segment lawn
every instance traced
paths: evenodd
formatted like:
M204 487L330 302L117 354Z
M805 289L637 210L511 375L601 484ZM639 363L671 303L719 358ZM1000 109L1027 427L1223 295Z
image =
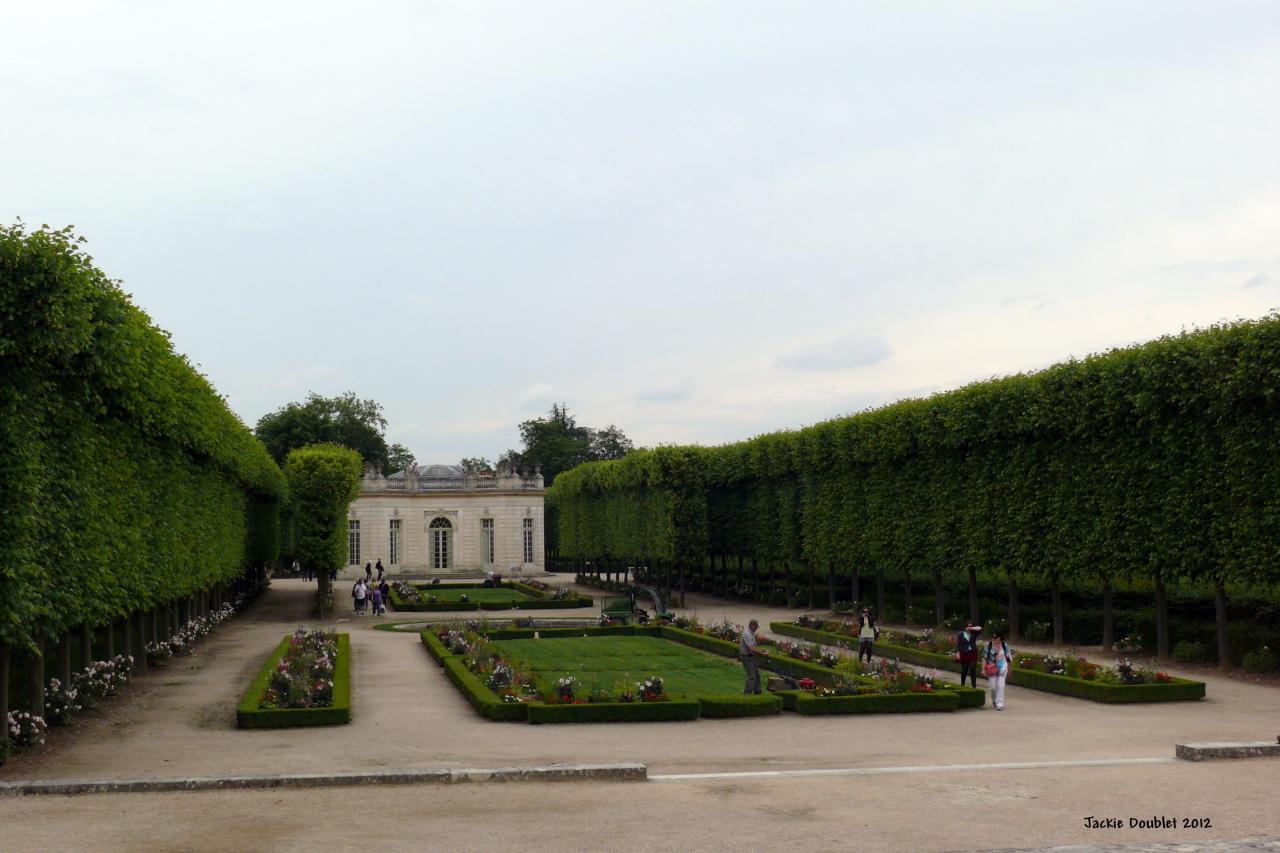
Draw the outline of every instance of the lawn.
M467 595L470 601L478 603L484 602L489 603L522 601L533 600L528 596L518 591L504 587L500 588L462 588L439 585L420 584L416 585L425 601L428 596L433 596L440 602L459 602L463 594Z
M740 663L674 642L653 637L619 636L502 640L495 643L506 658L538 678L557 679L564 676L575 676L583 688L631 685L651 675L662 676L667 694L692 698L741 693L745 682L744 671Z

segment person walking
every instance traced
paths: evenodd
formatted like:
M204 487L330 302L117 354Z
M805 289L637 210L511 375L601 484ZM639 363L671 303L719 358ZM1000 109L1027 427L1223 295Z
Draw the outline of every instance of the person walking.
M1002 631L993 631L983 653L983 673L987 678L991 688L992 702L996 710L1002 711L1004 707L1005 686L1012 667L1014 652L1007 644Z
M757 620L752 619L742 634L740 642L740 658L743 664L746 675L744 694L757 695L761 693L760 677L757 658L766 654L758 648L758 640L756 633L759 624Z
M384 613L382 595L379 587L374 586L369 594L372 603L373 615L380 616Z
M878 637L879 632L874 619L868 608L864 606L859 617L859 629L858 633L859 643L858 661L862 661L865 655L866 664L871 664L873 643Z
M361 593L362 581L358 580L353 585L351 592L354 610L356 614L360 613L362 605L362 598Z
M379 557L376 564L377 578L378 583L382 581L384 577L384 567Z
M301 573L301 566L299 561L296 558L292 561L291 570L294 577L298 577ZM306 579L304 576L304 580Z
M366 582L372 579L372 564L366 561L365 572L365 578Z
M972 620L968 620L963 628L956 634L957 659L961 667L960 685L964 687L966 674L975 689L976 687L977 661L977 649L978 637L982 630L981 626L975 626Z
M385 614L386 605L389 601L390 597L390 586L384 578L378 586L378 589L381 594L381 598L383 613Z

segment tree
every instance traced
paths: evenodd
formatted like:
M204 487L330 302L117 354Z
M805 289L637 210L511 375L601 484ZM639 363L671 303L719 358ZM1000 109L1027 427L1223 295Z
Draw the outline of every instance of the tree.
M477 458L463 458L458 465L469 474L488 473L493 473L494 469L492 464L485 458L481 457Z
M615 424L611 424L605 428L594 432L591 438L589 452L591 461L619 459L634 449L633 443Z
M347 512L350 504L358 495L363 468L360 456L352 450L332 444L296 448L288 454L284 469L289 488L289 498L297 524L296 555L305 563L317 571L321 609L329 598L330 572L345 564Z
M412 468L416 465L416 457L406 446L396 443L388 447L386 463L382 467L383 476L388 476L397 472Z
M524 449L517 459L511 459L513 451L508 451L500 461L510 461L525 469L540 468L546 483L549 487L558 474L585 462L621 458L633 449L633 444L619 428L612 424L601 431L578 425L564 403L552 405L548 417L524 421L519 427Z
M278 463L282 465L291 450L309 445L328 443L341 445L357 452L365 464L372 464L384 470L389 463L389 450L384 437L386 423L380 404L372 400L361 400L352 391L329 399L312 392L303 404L291 403L261 418L255 428L255 433Z

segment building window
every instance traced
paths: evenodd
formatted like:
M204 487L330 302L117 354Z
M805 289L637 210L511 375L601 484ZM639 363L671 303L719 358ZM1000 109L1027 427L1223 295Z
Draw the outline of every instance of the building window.
M348 527L349 565L358 565L361 559L360 552L360 520L349 520Z
M525 518L522 525L523 545L523 563L530 564L534 562L534 552L533 519L529 518Z
M434 569L446 569L450 567L450 560L452 525L446 518L436 518L429 524L429 534L431 549L431 564Z
M495 536L494 519L490 518L481 519L483 557L485 565L493 565L495 562Z
M392 519L389 523L389 563L392 565L398 565L399 561L401 528L401 519Z

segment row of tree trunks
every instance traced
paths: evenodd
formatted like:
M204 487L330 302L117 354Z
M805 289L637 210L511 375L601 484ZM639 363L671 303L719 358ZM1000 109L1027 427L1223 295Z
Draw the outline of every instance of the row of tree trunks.
M225 601L228 592L236 592L249 585L236 583L230 590L216 587L180 601L173 601L147 610L131 613L118 622L112 621L99 627L83 626L58 638L56 643L44 644L24 656L26 665L26 710L36 716L45 716L45 692L50 674L66 689L74 679L73 652L77 651L81 668L94 661L95 634L99 634L99 646L106 661L116 658L118 639L120 654L133 658L133 670L141 675L148 672L146 645L171 638L186 621L208 615ZM10 709L10 691L12 651L8 644L0 642L0 720L6 719ZM0 738L0 756L8 748L8 736Z

